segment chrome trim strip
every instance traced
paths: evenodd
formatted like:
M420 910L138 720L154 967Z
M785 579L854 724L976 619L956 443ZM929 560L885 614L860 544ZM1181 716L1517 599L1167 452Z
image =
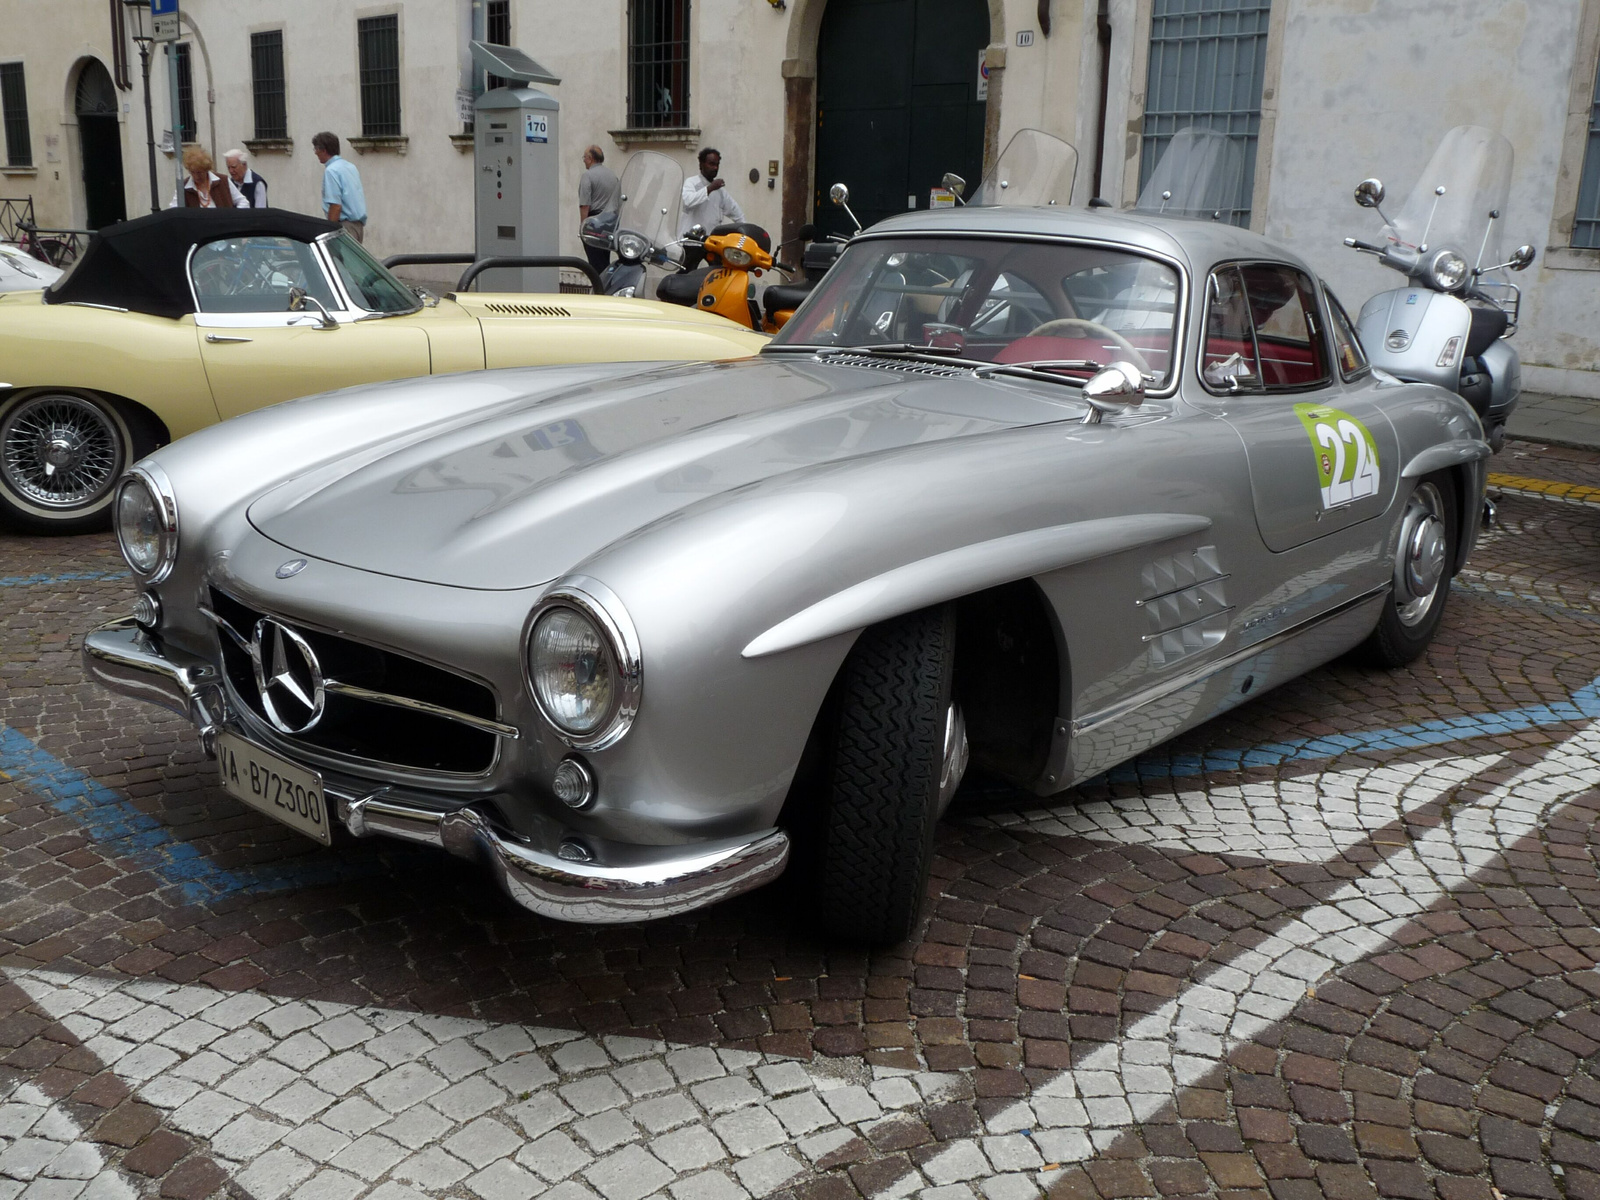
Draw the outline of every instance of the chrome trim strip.
M1072 722L1072 736L1076 738L1104 724L1194 685L1274 648L1377 598L1387 597L1392 588L1392 582L1387 582L1289 628L1282 630L1246 647L1234 651L1219 660L1199 664L1128 699L1114 704Z
M479 731L514 740L520 738L520 730L516 727L401 695L380 692L326 677L324 687L328 693L345 695L379 704L410 710L454 721Z
M241 651L253 657L251 642L233 628L231 624L208 606L203 604L198 606L198 613L213 622L219 629L230 637Z
M1153 633L1142 635L1142 641L1147 643L1170 634L1178 633L1185 629L1230 612L1234 611L1234 606L1226 605L1183 624Z
M126 313L130 311L127 307L80 301L62 302L63 306L83 307L121 313Z
M543 916L577 923L608 924L657 919L701 908L767 883L783 872L789 855L789 836L779 828L739 837L679 846L628 846L610 843L595 847L589 860L568 859L515 834L499 830L484 813L470 805L446 814L403 804L381 789L339 807L346 826L356 836L381 835L434 846L487 867L510 898L522 907Z
M1167 592L1140 599L1134 601L1136 607L1141 607L1213 582L1220 582L1231 578L1231 573L1225 572L1216 575L1197 580L1193 583L1172 589Z

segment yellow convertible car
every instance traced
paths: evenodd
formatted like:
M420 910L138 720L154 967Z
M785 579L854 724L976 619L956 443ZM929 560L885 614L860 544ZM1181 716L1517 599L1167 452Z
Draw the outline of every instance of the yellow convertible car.
M654 301L587 295L460 293L436 299L406 287L335 224L272 209L223 212L175 209L118 224L98 234L71 272L46 290L0 294L0 524L24 532L77 532L106 526L116 482L130 463L169 441L237 414L288 399L366 382L477 369L597 361L705 360L744 357L767 340L721 317Z

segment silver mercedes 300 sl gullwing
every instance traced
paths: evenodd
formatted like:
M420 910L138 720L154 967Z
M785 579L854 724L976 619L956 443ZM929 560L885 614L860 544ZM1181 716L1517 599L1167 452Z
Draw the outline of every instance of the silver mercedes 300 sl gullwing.
M1218 222L1079 209L977 206L900 215L856 237L797 314L756 358L700 365L588 365L484 372L363 387L254 412L172 443L133 467L116 500L116 531L141 588L136 614L87 637L87 670L110 688L190 715L232 795L325 844L351 834L422 842L484 863L515 901L539 914L580 922L625 922L687 911L803 870L819 922L836 936L882 942L906 935L927 889L934 827L969 763L1042 796L1063 790L1352 649L1397 666L1427 646L1480 527L1489 447L1471 407L1443 388L1399 383L1369 369L1345 312L1302 260L1263 238Z

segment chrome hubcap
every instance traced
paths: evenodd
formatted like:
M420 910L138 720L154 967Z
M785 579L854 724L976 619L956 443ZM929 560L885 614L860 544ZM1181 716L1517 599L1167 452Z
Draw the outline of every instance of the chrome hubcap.
M963 777L969 761L969 747L964 716L958 704L952 701L947 712L938 801L938 811L941 815L950 803Z
M1445 577L1448 549L1442 497L1432 483L1421 485L1408 501L1402 522L1394 569L1395 604L1401 623L1411 627L1421 622L1429 611Z
M17 405L0 422L0 470L8 487L24 501L46 508L64 509L81 507L104 496L118 478L123 464L120 439L109 418L94 404L75 396L55 395L30 398Z

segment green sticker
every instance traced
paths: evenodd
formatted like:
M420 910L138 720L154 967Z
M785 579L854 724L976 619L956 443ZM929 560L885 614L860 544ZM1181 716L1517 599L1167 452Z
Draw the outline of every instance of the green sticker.
M1323 509L1335 508L1378 494L1381 473L1377 448L1371 434L1362 423L1343 411L1321 405L1302 403L1293 408L1309 435L1316 465Z

